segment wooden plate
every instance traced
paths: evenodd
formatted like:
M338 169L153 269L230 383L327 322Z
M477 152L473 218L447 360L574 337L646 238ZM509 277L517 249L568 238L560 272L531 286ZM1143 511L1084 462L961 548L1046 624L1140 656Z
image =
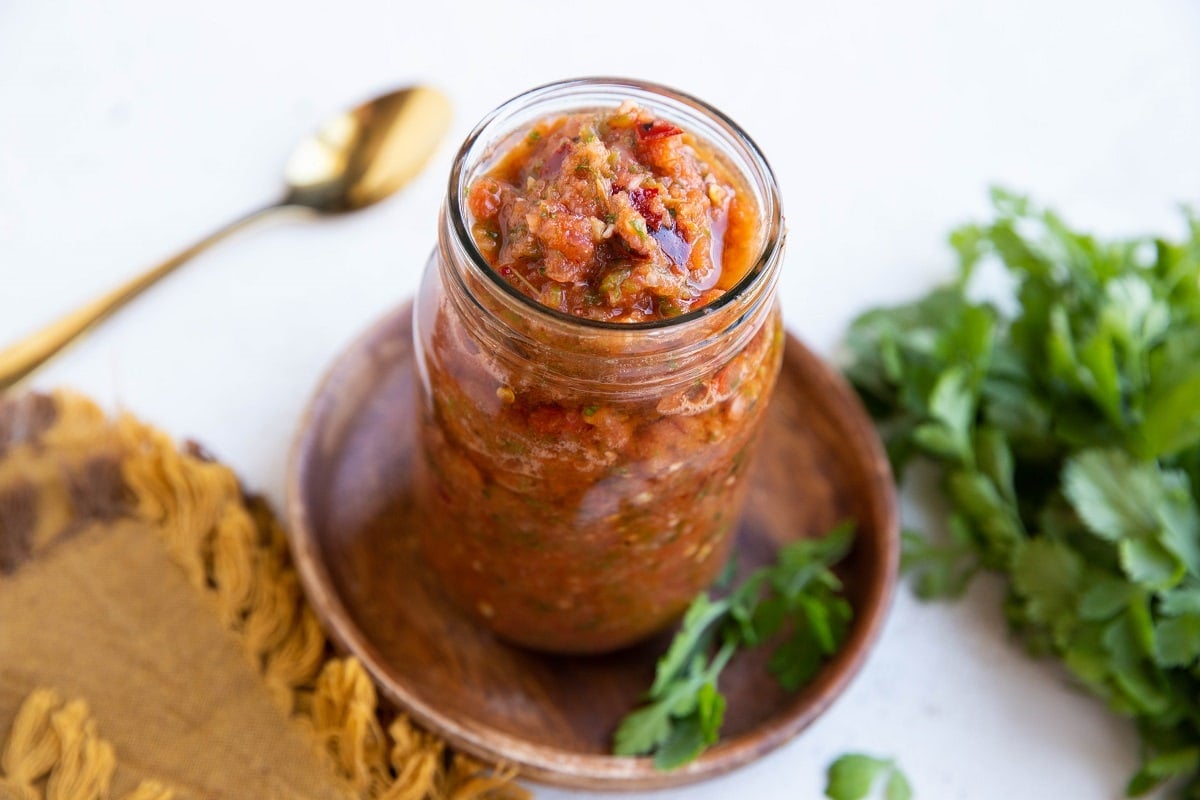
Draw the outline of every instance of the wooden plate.
M426 573L414 535L413 500L408 487L414 442L411 304L382 319L339 358L317 392L299 430L289 467L287 507L292 547L307 595L334 640L362 660L386 698L460 749L486 760L516 763L526 777L559 786L610 789L657 788L693 782L743 765L789 740L829 706L857 672L882 625L893 589L899 551L894 489L887 462L869 419L844 381L795 339L788 337L782 373L752 477L751 493L738 538L739 563L744 572L769 561L781 541L819 534L847 517L858 520L857 544L841 570L856 615L847 643L814 681L794 695L783 692L765 670L765 653L751 651L733 661L721 682L729 703L722 741L688 766L672 772L657 772L649 759L608 756L613 729L650 685L656 659L664 650L670 634L610 656L562 657L533 653L502 643L456 610Z

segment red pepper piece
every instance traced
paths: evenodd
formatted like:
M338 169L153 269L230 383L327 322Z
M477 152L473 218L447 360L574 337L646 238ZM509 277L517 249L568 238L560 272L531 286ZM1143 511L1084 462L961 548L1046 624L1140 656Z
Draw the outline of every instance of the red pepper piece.
M630 202L638 212L646 221L648 229L653 232L658 230L661 225L662 219L661 213L656 213L650 206L651 200L658 195L659 190L655 187L639 188L629 192Z
M647 123L641 123L636 126L636 132L640 141L644 142L657 140L681 134L683 133L682 129L664 120L658 119Z

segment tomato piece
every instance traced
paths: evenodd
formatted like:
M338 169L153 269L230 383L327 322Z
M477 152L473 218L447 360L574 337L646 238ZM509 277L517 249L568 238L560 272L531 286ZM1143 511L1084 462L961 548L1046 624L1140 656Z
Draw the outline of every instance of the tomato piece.
M495 218L498 214L502 205L502 196L503 188L501 182L493 178L485 177L476 181L471 187L468 193L468 207L470 211L477 219L486 220Z

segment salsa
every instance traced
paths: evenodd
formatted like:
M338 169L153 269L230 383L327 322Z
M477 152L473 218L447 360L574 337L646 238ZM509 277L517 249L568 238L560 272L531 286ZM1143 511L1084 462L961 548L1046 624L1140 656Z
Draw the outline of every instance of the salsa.
M755 253L758 209L751 194L737 185L743 180L681 128L627 101L615 110L575 114L536 123L488 173L471 184L467 198L476 246L496 271L521 292L548 307L571 315L609 321L638 322L670 318L707 304L733 286L745 274Z
M426 521L421 532L424 554L446 591L465 609L509 641L553 652L603 652L634 643L677 620L696 593L711 584L726 563L748 485L747 473L781 361L783 333L771 282L755 301L656 331L673 345L645 356L638 330L579 331L575 318L620 322L660 321L702 307L737 284L764 250L759 208L743 177L708 145L630 102L617 108L543 119L518 134L481 176L470 182L465 203L473 244L493 271L527 297L560 312L562 319L517 314L493 280L439 250L418 296L416 331L421 375L421 455L418 465Z

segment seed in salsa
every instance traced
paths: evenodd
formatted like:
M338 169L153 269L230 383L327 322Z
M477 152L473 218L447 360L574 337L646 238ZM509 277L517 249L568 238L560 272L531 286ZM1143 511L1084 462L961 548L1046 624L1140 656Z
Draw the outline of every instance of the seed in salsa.
M733 286L745 274L754 251L757 208L750 193L738 185L742 179L704 146L678 127L627 101L616 109L575 114L537 123L488 173L471 184L467 198L475 243L494 269L515 288L544 305L567 314L608 321L637 322L670 318L707 304Z

